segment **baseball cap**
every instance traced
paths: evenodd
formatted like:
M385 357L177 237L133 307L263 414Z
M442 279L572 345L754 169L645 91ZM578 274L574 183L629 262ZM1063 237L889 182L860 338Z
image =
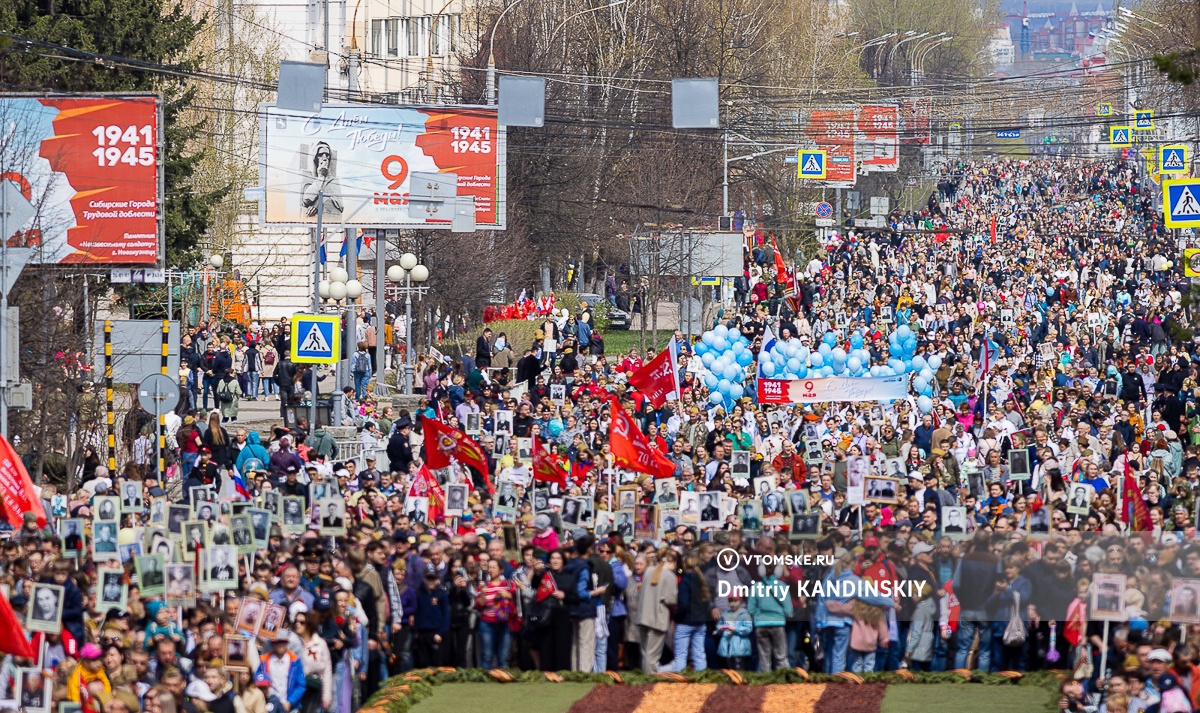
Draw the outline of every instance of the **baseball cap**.
M927 553L934 551L934 547L926 542L919 542L913 546L911 552L914 556Z
M872 535L864 538L863 543L864 548L877 547L881 546L878 537Z
M1154 648L1147 656L1147 661L1156 661L1168 663L1172 662L1171 654L1165 648Z

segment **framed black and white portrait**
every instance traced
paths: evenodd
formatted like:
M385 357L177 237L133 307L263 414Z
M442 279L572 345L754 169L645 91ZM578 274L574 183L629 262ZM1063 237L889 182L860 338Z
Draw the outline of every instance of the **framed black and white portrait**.
M45 633L57 634L62 632L62 613L64 602L64 587L56 585L43 583L34 583L27 612L26 628L31 631L39 631Z

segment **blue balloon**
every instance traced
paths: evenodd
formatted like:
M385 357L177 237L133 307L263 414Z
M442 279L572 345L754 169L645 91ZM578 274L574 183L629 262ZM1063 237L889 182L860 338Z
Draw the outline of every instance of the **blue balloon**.
M881 375L882 367L877 365L875 366L871 366L869 370L869 374L873 377L877 377Z
M735 383L730 386L729 395L730 399L736 400L740 399L744 394L744 389L742 385Z
M713 330L714 336L719 337L725 337L728 333L728 328L723 324L718 324Z
M864 340L861 334L856 333L850 337L850 344L853 349L858 349L862 348L864 344Z
M819 352L810 355L810 363L812 367L817 368L821 368L824 363L824 356Z
M807 377L809 369L805 364L801 364L799 369L795 373L795 377L802 379Z
M919 394L924 396L931 397L933 393L932 385L926 385L923 389L919 390Z
M719 382L719 379L714 373L710 372L704 376L704 384L710 391L716 388Z
M912 364L914 368L919 371L926 366L926 362L924 357L920 355L917 355L912 358Z
M787 370L792 373L797 373L802 363L796 358L792 358L787 361Z
M927 367L919 370L919 375L923 378L928 382L932 382L934 378L933 372Z
M694 347L694 351L696 355L701 356L709 351L708 345L703 342L698 342Z
M923 395L918 397L917 402L919 410L923 413L929 413L933 407L933 400L927 396Z
M832 350L832 355L835 363L844 363L847 358L847 354L845 350L840 347L838 347Z
M916 391L920 392L925 390L928 386L928 381L924 378L918 375L913 382L913 386Z
M715 335L711 331L707 331L702 334L701 340L705 344L710 346L714 343Z
M827 331L823 336L822 343L827 345L832 348L836 343L836 335L831 331Z
M737 354L736 362L742 367L749 366L754 360L753 354L749 350L744 350Z
M786 362L788 358L784 352L779 350L772 351L772 361L778 366L783 366Z
M830 366L826 366L821 368L821 376L826 378L835 374L834 369Z
M701 357L701 361L703 365L707 368L711 369L716 361L716 358L712 352L705 352Z
M734 355L738 355L745 351L745 345L743 341L738 340L731 343L730 349Z
M722 336L715 336L712 347L718 352L723 352L727 351L729 346L727 340Z
M904 324L899 327L896 331L897 336L904 340L912 334L911 330L908 325Z
M724 373L727 380L731 381L739 381L743 378L744 370L736 364L730 364Z
M762 363L761 367L763 375L769 378L774 377L776 370L775 365L773 361L770 361Z
M550 420L547 424L547 432L553 437L559 436L563 430L563 422L559 419L555 418Z
M710 392L709 401L716 405L722 404L724 401L724 397L719 391Z
M832 348L829 344L823 343L818 347L818 353L823 357L827 359L832 358Z
M810 355L810 351L807 347L799 347L795 356L802 362L806 362Z
M849 357L847 361L847 367L852 373L861 371L862 367L862 361L857 357Z
M933 370L936 371L939 369L942 364L942 357L936 354L929 357L927 361L928 366Z

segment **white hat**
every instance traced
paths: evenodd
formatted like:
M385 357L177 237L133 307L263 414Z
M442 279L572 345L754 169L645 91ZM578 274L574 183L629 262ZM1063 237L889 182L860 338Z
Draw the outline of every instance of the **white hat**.
M295 601L290 605L288 610L289 616L289 620L294 621L298 614L308 612L309 608L303 601Z
M912 555L914 556L931 552L935 549L933 546L925 542L919 542L913 546L911 550Z

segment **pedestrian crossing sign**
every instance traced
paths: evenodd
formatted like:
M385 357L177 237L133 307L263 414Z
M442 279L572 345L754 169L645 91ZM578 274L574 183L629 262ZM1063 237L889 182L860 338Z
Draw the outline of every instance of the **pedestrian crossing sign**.
M1127 124L1123 126L1114 126L1110 127L1110 145L1114 147L1128 147L1132 145L1131 138L1132 130Z
M1099 103L1097 107L1097 116L1111 116L1113 112L1112 107L1112 103Z
M1162 189L1164 205L1164 224L1169 228L1187 228L1200 227L1200 179L1171 179L1163 182Z
M1135 114L1134 129L1138 131L1145 131L1154 130L1154 114L1153 110L1135 110Z
M331 315L293 314L291 321L291 360L295 363L322 364L334 364L340 359L340 317Z
M826 178L826 168L827 158L826 151L822 150L800 150L798 153L798 177L804 179L812 179L821 180Z
M1172 174L1186 173L1188 170L1188 149L1186 145L1172 145L1159 147L1159 173Z

